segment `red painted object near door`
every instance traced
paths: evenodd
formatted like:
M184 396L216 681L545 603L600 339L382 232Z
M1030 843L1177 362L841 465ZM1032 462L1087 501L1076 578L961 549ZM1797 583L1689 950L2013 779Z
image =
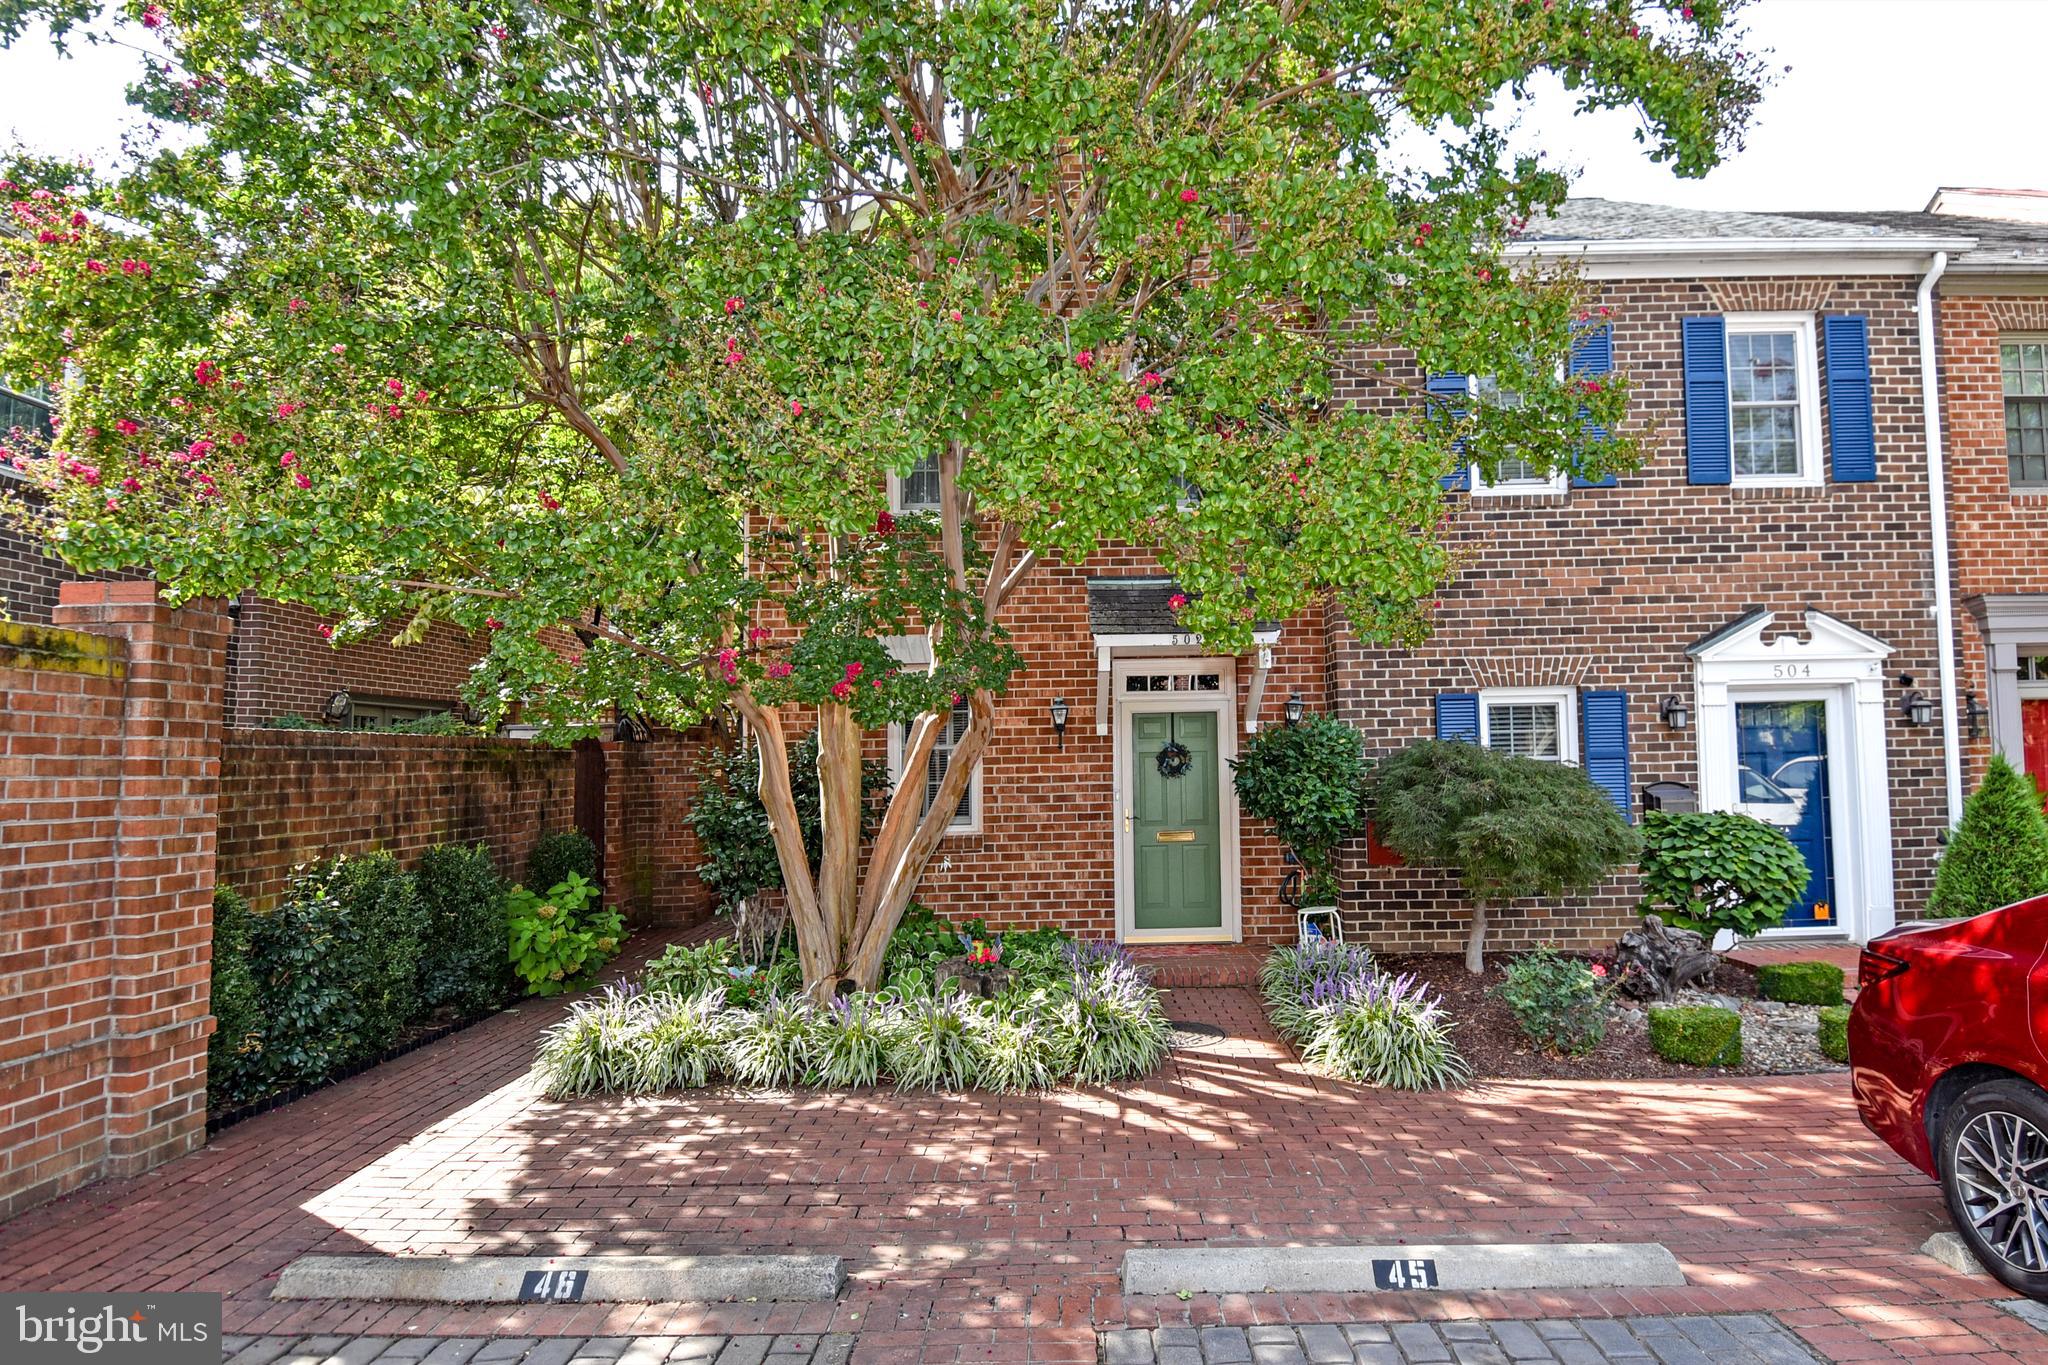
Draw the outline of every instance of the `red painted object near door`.
M2044 794L2044 799L2048 799L2048 698L2024 698L2021 702L2023 753L2024 768Z

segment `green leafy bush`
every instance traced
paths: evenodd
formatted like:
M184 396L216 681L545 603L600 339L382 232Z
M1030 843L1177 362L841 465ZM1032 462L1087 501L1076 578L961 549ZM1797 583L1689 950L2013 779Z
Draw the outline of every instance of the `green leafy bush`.
M262 993L252 968L251 953L255 922L247 901L228 886L220 886L214 894L210 1003L217 1025L208 1043L208 1105L218 1107L256 1098L265 1012Z
M1273 823L1280 839L1294 849L1304 868L1303 905L1335 904L1338 890L1332 869L1335 851L1361 825L1368 768L1358 732L1330 715L1311 715L1292 725L1262 728L1246 742L1233 762L1235 787L1245 813Z
M573 871L542 898L521 885L506 893L504 904L510 963L530 994L549 996L588 986L600 968L619 951L625 937L622 917L617 911L594 907L600 890Z
M729 970L734 964L735 953L731 939L720 937L695 946L671 944L643 969L641 981L644 990L693 997L715 986L722 994L729 979Z
M1538 1045L1556 1052L1577 1056L1594 1050L1604 1039L1609 989L1590 963L1562 956L1547 944L1512 961L1495 994L1509 1006L1523 1032Z
M546 835L538 840L528 859L526 884L541 888L552 888L566 881L573 874L593 883L597 877L597 850L591 839L579 830L567 830Z
M1779 829L1749 815L1730 812L1671 813L1651 811L1643 819L1640 867L1644 885L1643 910L1662 910L1672 922L1710 935L1723 927L1745 937L1778 924L1799 901L1812 875L1804 856Z
M1411 864L1454 869L1474 906L1465 963L1475 975L1483 970L1484 941L1490 907L1521 897L1556 895L1593 886L1636 857L1641 844L1635 830L1606 794L1575 766L1507 755L1467 742L1427 740L1414 743L1379 763L1372 780L1373 813L1379 839Z
M1818 1046L1823 1055L1836 1062L1846 1064L1848 1060L1848 1047L1847 1026L1851 1008L1845 1003L1822 1008L1818 1014Z
M343 926L330 947L361 1008L361 1037L350 1061L366 1060L388 1049L420 1011L417 978L425 922L416 882L389 853L378 852L335 859L326 867Z
M1757 969L1758 992L1766 999L1790 1003L1825 1005L1838 1005L1842 1003L1845 976L1841 968L1818 960L1768 964Z
M328 729L326 725L296 712L286 712L263 721L262 728L304 731Z
M2048 892L2048 818L2044 818L2041 792L2030 778L2014 769L2002 756L1994 756L1982 784L1966 803L1963 815L1940 857L1927 909L1930 916L1942 918L1967 917Z
M733 1077L744 1084L781 1089L799 1084L809 1076L818 1044L812 1008L801 995L772 993L755 1009L732 1012L727 1050Z
M450 1006L466 1018L502 1005L510 989L504 921L505 888L486 845L437 845L424 851L414 870L424 927L418 974L419 1005L426 1010Z
M759 757L750 744L728 751L714 750L707 756L688 820L706 857L697 873L726 910L762 890L782 887L782 873L766 812L759 799ZM814 730L789 747L790 783L807 856L814 870L822 854L822 825L819 802L817 734ZM865 841L892 786L885 763L871 761L862 765L862 836Z
M387 733L444 737L463 736L476 736L489 733L484 727L466 723L450 711L441 711L395 722L387 727Z
M1439 998L1430 996L1413 975L1392 976L1375 971L1320 1007L1321 1021L1303 1050L1304 1060L1343 1079L1408 1090L1440 1089L1464 1083L1470 1070L1451 1042L1452 1024Z
M1735 1011L1713 1006L1652 1006L1649 1011L1649 1034L1652 1050L1665 1059L1693 1065L1738 1066L1742 1060L1741 1019Z

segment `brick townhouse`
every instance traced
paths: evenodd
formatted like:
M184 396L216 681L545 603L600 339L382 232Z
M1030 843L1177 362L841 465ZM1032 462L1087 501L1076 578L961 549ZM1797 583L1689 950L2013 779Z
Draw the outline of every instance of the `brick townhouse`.
M1951 254L1937 288L1951 550L1954 574L1966 782L1975 785L1992 751L2001 752L2048 791L2048 193L1944 188L1918 213L1823 215L1909 233L1959 232L1976 239L1972 248Z
M461 709L460 691L483 648L455 627L440 622L419 643L396 650L388 644L398 625L380 639L331 648L319 635L320 617L308 610L247 594L230 609L236 623L228 644L228 670L224 706L228 726L254 728L282 715L296 714L344 729L369 730L425 715ZM12 521L0 520L0 620L50 625L60 584L80 577ZM19 428L48 438L51 412L45 395L19 392L0 383L0 434ZM0 491L23 492L17 472L0 460Z
M1785 828L1815 872L1784 933L1868 937L1920 905L1952 810L1938 614L1951 587L1936 570L1937 504L1929 495L1930 425L1920 397L1936 361L1917 304L1938 251L1962 256L1975 240L1968 224L1886 227L1788 216L1701 212L1582 199L1524 236L1514 249L1532 260L1574 262L1598 295L1574 364L1579 373L1627 372L1642 467L1597 487L1548 469L1461 470L1445 487L1467 566L1443 594L1434 637L1415 650L1363 647L1334 613L1275 623L1243 657L1214 657L1176 627L1166 601L1174 588L1139 549L1048 569L1028 585L1012 630L1029 666L1000 708L996 739L919 896L933 906L1020 924L1050 920L1136 942L1223 942L1292 936L1296 924L1278 895L1283 869L1270 833L1238 814L1227 765L1244 733L1282 721L1290 697L1353 723L1376 755L1432 734L1581 766L1636 820L1649 784L1678 784L1704 808L1746 810ZM1465 902L1445 875L1401 866L1366 839L1346 853L1342 912L1349 933L1386 949L1445 950L1463 938ZM1606 944L1632 920L1638 890L1626 874L1591 896L1516 906L1496 930L1496 944ZM1408 357L1376 355L1451 406L1492 400L1486 377L1422 373ZM929 505L937 490L922 467L890 487L897 507ZM1186 776L1163 780L1152 758L1170 737L1193 750ZM1357 383L1340 396L1362 405L1388 402L1389 393ZM1171 834L1170 862L1151 846Z

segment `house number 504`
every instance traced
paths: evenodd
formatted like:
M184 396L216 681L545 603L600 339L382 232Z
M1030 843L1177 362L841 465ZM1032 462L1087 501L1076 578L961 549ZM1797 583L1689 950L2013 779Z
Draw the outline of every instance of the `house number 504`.
M1811 665L1804 663L1781 663L1773 665L1772 676L1776 678L1805 678L1811 676Z

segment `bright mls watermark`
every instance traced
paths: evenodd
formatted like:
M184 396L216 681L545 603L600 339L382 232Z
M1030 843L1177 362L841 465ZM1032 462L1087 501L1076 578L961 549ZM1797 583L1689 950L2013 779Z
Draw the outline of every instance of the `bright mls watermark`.
M217 1365L221 1357L221 1295L205 1293L122 1294L0 1293L0 1360L11 1365L76 1365L83 1360L99 1365Z

